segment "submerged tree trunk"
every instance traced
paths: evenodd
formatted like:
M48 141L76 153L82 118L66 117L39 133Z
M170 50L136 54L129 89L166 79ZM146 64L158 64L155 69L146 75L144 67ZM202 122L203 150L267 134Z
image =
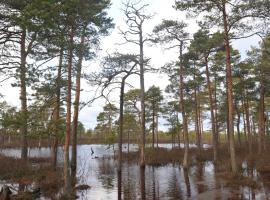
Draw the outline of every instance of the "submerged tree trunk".
M27 55L26 48L26 31L24 28L22 31L20 47L20 57L21 61L20 66L20 91L21 111L21 115L22 123L20 128L21 138L21 158L24 160L28 159L27 158L28 145L27 142L27 122L28 124L27 103L26 84L26 59Z
M180 68L179 72L180 80L180 107L182 114L183 125L184 139L184 152L183 167L186 168L188 167L188 162L189 144L188 127L188 125L185 110L184 93L184 80L183 76L184 76L183 62L182 60L183 42L181 42L180 53Z
M73 121L71 137L72 137L72 148L71 167L71 173L72 177L76 177L77 159L77 135L78 129L77 131L78 125L79 106L80 100L81 80L81 76L82 64L84 53L84 47L85 39L84 32L83 35L81 37L79 53L79 58L77 66L76 83L76 91L74 105L74 110Z
M214 156L213 154L213 159L215 163L217 162L218 152L217 140L216 123L215 115L214 110L215 110L214 105L212 93L212 85L210 79L210 74L208 64L208 59L206 58L205 57L206 74L208 90L209 97L210 109L211 116L212 132L212 136L213 150Z
M229 144L231 163L232 172L237 174L238 168L237 170L236 156L235 151L234 136L234 132L233 113L233 91L232 76L231 57L230 46L229 37L228 22L226 10L226 3L227 2L223 1L223 6L222 10L223 16L224 34L226 57L226 72L227 88L228 116L228 132L230 136L229 140Z
M57 151L58 143L59 129L59 125L58 125L60 117L60 105L61 99L60 101L61 95L61 75L62 71L63 53L63 49L61 49L60 52L59 62L58 69L56 84L56 104L54 113L53 118L54 116L54 135L53 139L52 158L52 166L54 170L56 170L57 164Z
M74 44L74 30L72 26L70 32L69 38L70 36L70 46L68 52L68 64L67 68L68 72L68 79L67 98L67 102L66 121L66 129L65 136L64 155L64 189L66 194L70 194L71 190L70 174L69 159L69 147L70 143L71 123L71 100L72 80L72 69L73 53L73 49L72 45Z

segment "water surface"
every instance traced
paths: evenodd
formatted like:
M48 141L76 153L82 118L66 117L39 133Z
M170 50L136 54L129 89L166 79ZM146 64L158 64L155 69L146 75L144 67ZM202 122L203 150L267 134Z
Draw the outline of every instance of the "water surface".
M147 166L143 170L135 163L124 162L121 174L117 173L117 162L112 158L117 148L115 144L115 147L104 145L78 145L78 165L77 176L79 181L78 185L85 184L91 186L91 189L76 193L81 200L87 199L92 200L111 200L118 199L118 194L121 194L121 198L126 200L149 199L157 200L202 199L266 199L270 198L269 188L270 182L269 175L259 173L254 169L248 170L248 164L243 162L243 174L257 180L262 188L255 190L248 187L227 188L224 183L215 173L215 166L210 162L199 163L195 166L191 166L188 170L184 170L182 166L178 164L170 164L163 166ZM50 148L31 148L29 151L29 157L50 157ZM2 149L1 153L8 156L19 157L20 153L20 149ZM58 152L60 165L62 163L63 155L63 149L59 148ZM134 151L138 149L138 145L130 145L130 151ZM171 144L163 144L159 147L171 148ZM125 144L122 151L127 151L127 145ZM95 152L91 155L91 148Z

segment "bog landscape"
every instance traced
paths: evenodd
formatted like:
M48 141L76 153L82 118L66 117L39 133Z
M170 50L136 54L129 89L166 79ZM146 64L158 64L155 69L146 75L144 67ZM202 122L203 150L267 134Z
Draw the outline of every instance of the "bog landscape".
M205 200L270 199L270 4L267 0L83 0L0 0L0 200L30 200L34 199L49 200L136 200Z

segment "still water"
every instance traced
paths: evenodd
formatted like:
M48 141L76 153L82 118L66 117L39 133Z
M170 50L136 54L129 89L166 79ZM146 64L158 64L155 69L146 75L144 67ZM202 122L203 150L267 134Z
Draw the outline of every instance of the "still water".
M116 168L117 164L113 157L115 149L106 145L80 145L78 148L78 166L77 177L79 181L78 185L86 184L92 187L88 190L76 193L81 200L111 200L118 199L119 194L121 194L121 199L127 200L146 199L161 200L204 199L208 200L215 199L270 199L269 187L270 189L270 176L259 174L253 169L247 171L247 165L243 162L244 176L251 176L258 181L261 187L255 190L248 187L244 187L240 186L236 188L231 188L225 187L225 183L215 174L215 166L210 162L201 163L191 167L187 171L183 169L181 165L177 164L170 164L163 166L147 166L143 170L135 163L123 162L122 173L118 174ZM50 157L50 148L33 148L29 150L29 157ZM5 155L16 157L20 155L20 149L3 149L0 152ZM62 164L63 153L63 149L59 147L59 164ZM137 145L130 145L130 152L138 149ZM164 144L159 147L171 148L172 145ZM123 151L127 151L127 145L124 145ZM94 154L91 154L91 149L93 150Z

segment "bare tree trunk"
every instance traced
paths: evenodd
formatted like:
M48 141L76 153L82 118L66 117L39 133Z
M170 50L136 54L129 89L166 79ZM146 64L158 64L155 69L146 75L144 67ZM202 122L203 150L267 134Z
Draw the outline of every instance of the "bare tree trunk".
M252 149L252 142L251 133L251 129L250 125L251 125L250 119L249 104L249 100L246 98L245 104L244 108L245 106L246 120L246 124L248 136L248 141L249 153L251 153Z
M181 148L181 144L179 143L181 143L180 138L181 140L180 135L181 137L181 132L182 132L180 127L178 127L178 148L180 149ZM177 116L177 124L180 124L178 114L178 112L176 118Z
M242 112L243 110L242 116L244 129L245 143L248 144L247 133L247 128L245 116L245 110L244 97L241 101L242 105Z
M195 110L195 123L196 139L196 143L199 150L201 151L201 136L199 124L199 120L198 105L197 90L197 85L195 85L194 90L194 94ZM195 76L195 72L193 75L193 76L194 81L196 77ZM195 66L194 67L195 69Z
M140 184L141 200L145 200L146 198L145 183L145 167L140 167Z
M206 58L205 57L206 74L208 90L209 97L210 109L211 116L212 132L212 136L213 150L214 156L213 154L213 159L215 163L217 162L218 154L217 137L216 126L216 122L214 110L215 110L214 105L212 93L212 85L210 79L210 74L208 64L208 59Z
M269 116L269 112L268 111L266 116L267 116L266 120L267 118L266 125L267 139L267 142L270 142L268 140L269 140L270 126Z
M188 173L188 169L186 168L183 169L185 184L186 186L187 196L188 197L192 196L191 195L191 190L189 177Z
M68 81L67 98L67 102L66 121L66 131L65 136L64 155L64 189L66 194L70 194L71 190L70 174L69 157L70 134L71 132L71 100L72 80L72 67L73 53L73 49L72 45L74 44L74 30L72 26L69 34L70 40L70 47L68 53L68 64L67 68L68 72Z
M81 81L81 77L82 63L84 55L84 48L85 38L84 33L82 34L80 44L81 46L79 50L79 58L77 66L76 83L76 91L74 105L74 109L73 122L71 135L72 139L72 148L71 167L71 176L76 178L77 158L77 135L78 129L77 131L78 125L79 107L80 99ZM75 180L72 181L75 183Z
M139 37L140 55L139 66L140 64L140 78L141 94L140 99L141 97L141 126L142 132L141 136L140 155L140 166L143 167L145 166L145 137L146 133L145 126L145 94L144 75L144 60L143 43L142 26L140 26L139 29L140 30Z
M123 126L124 120L123 116L124 108L124 93L125 85L125 81L127 77L124 77L122 80L121 84L120 93L120 109L119 124L119 128L118 145L118 172L121 172L122 168L122 150L123 134Z
M262 70L261 68L260 79L260 92L259 109L259 136L258 153L260 154L266 149L265 144L265 112L264 95L265 91L264 84L264 79Z
M154 150L155 138L155 114L154 109L155 109L153 104L152 109L153 109L152 112L152 147Z
M189 144L188 127L188 125L185 111L184 92L184 77L183 79L184 73L182 57L183 46L183 42L181 42L180 51L180 68L179 72L180 78L180 107L182 114L183 125L184 137L184 152L183 167L186 168L188 167L188 162Z
M129 152L130 147L129 149L130 143L130 130L128 130L128 148L127 146L128 150L128 154Z
M218 117L218 112L217 97L217 86L216 73L215 76L215 82L214 86L215 84L214 97L214 108L215 108L214 110L215 114L214 112L215 116L215 124L216 128L217 140L217 145L219 145L219 138L220 140L219 136L219 132Z
M233 173L237 173L238 169L237 170L236 156L235 151L234 136L234 132L233 113L233 93L232 76L231 57L229 35L227 18L226 7L226 3L227 2L223 1L223 10L222 8L223 16L224 34L226 54L226 72L227 88L228 108L228 129L230 137L229 141L230 147L230 154L232 171Z
M201 141L201 145L203 148L203 142L202 138L203 130L202 120L201 117L202 119L201 114L201 110L200 105L201 107L200 99L200 95L198 92L197 98L197 102L198 116L198 125Z
M27 55L26 50L26 44L25 46L26 40L26 31L24 28L22 31L20 47L20 57L21 61L20 66L20 94L21 108L22 124L20 128L21 138L21 158L24 160L28 159L27 158L28 145L27 142L27 122L28 124L27 103L26 84L26 59Z
M158 149L159 142L158 133L159 135L158 130L159 132L158 125L158 113L156 116L156 146Z
M237 105L236 100L235 102L235 108L237 116L237 131L238 141L238 145L241 145L241 139L240 124L240 119L241 117L240 112Z
M63 48L61 48L60 53L58 69L56 84L56 104L54 114L54 128L55 126L54 133L53 141L52 156L52 166L54 170L56 170L57 164L57 156L58 138L59 130L58 125L60 117L60 110L61 86L61 75L62 71L63 55Z
M118 194L118 200L122 200L122 171L121 170L117 170L117 180Z

